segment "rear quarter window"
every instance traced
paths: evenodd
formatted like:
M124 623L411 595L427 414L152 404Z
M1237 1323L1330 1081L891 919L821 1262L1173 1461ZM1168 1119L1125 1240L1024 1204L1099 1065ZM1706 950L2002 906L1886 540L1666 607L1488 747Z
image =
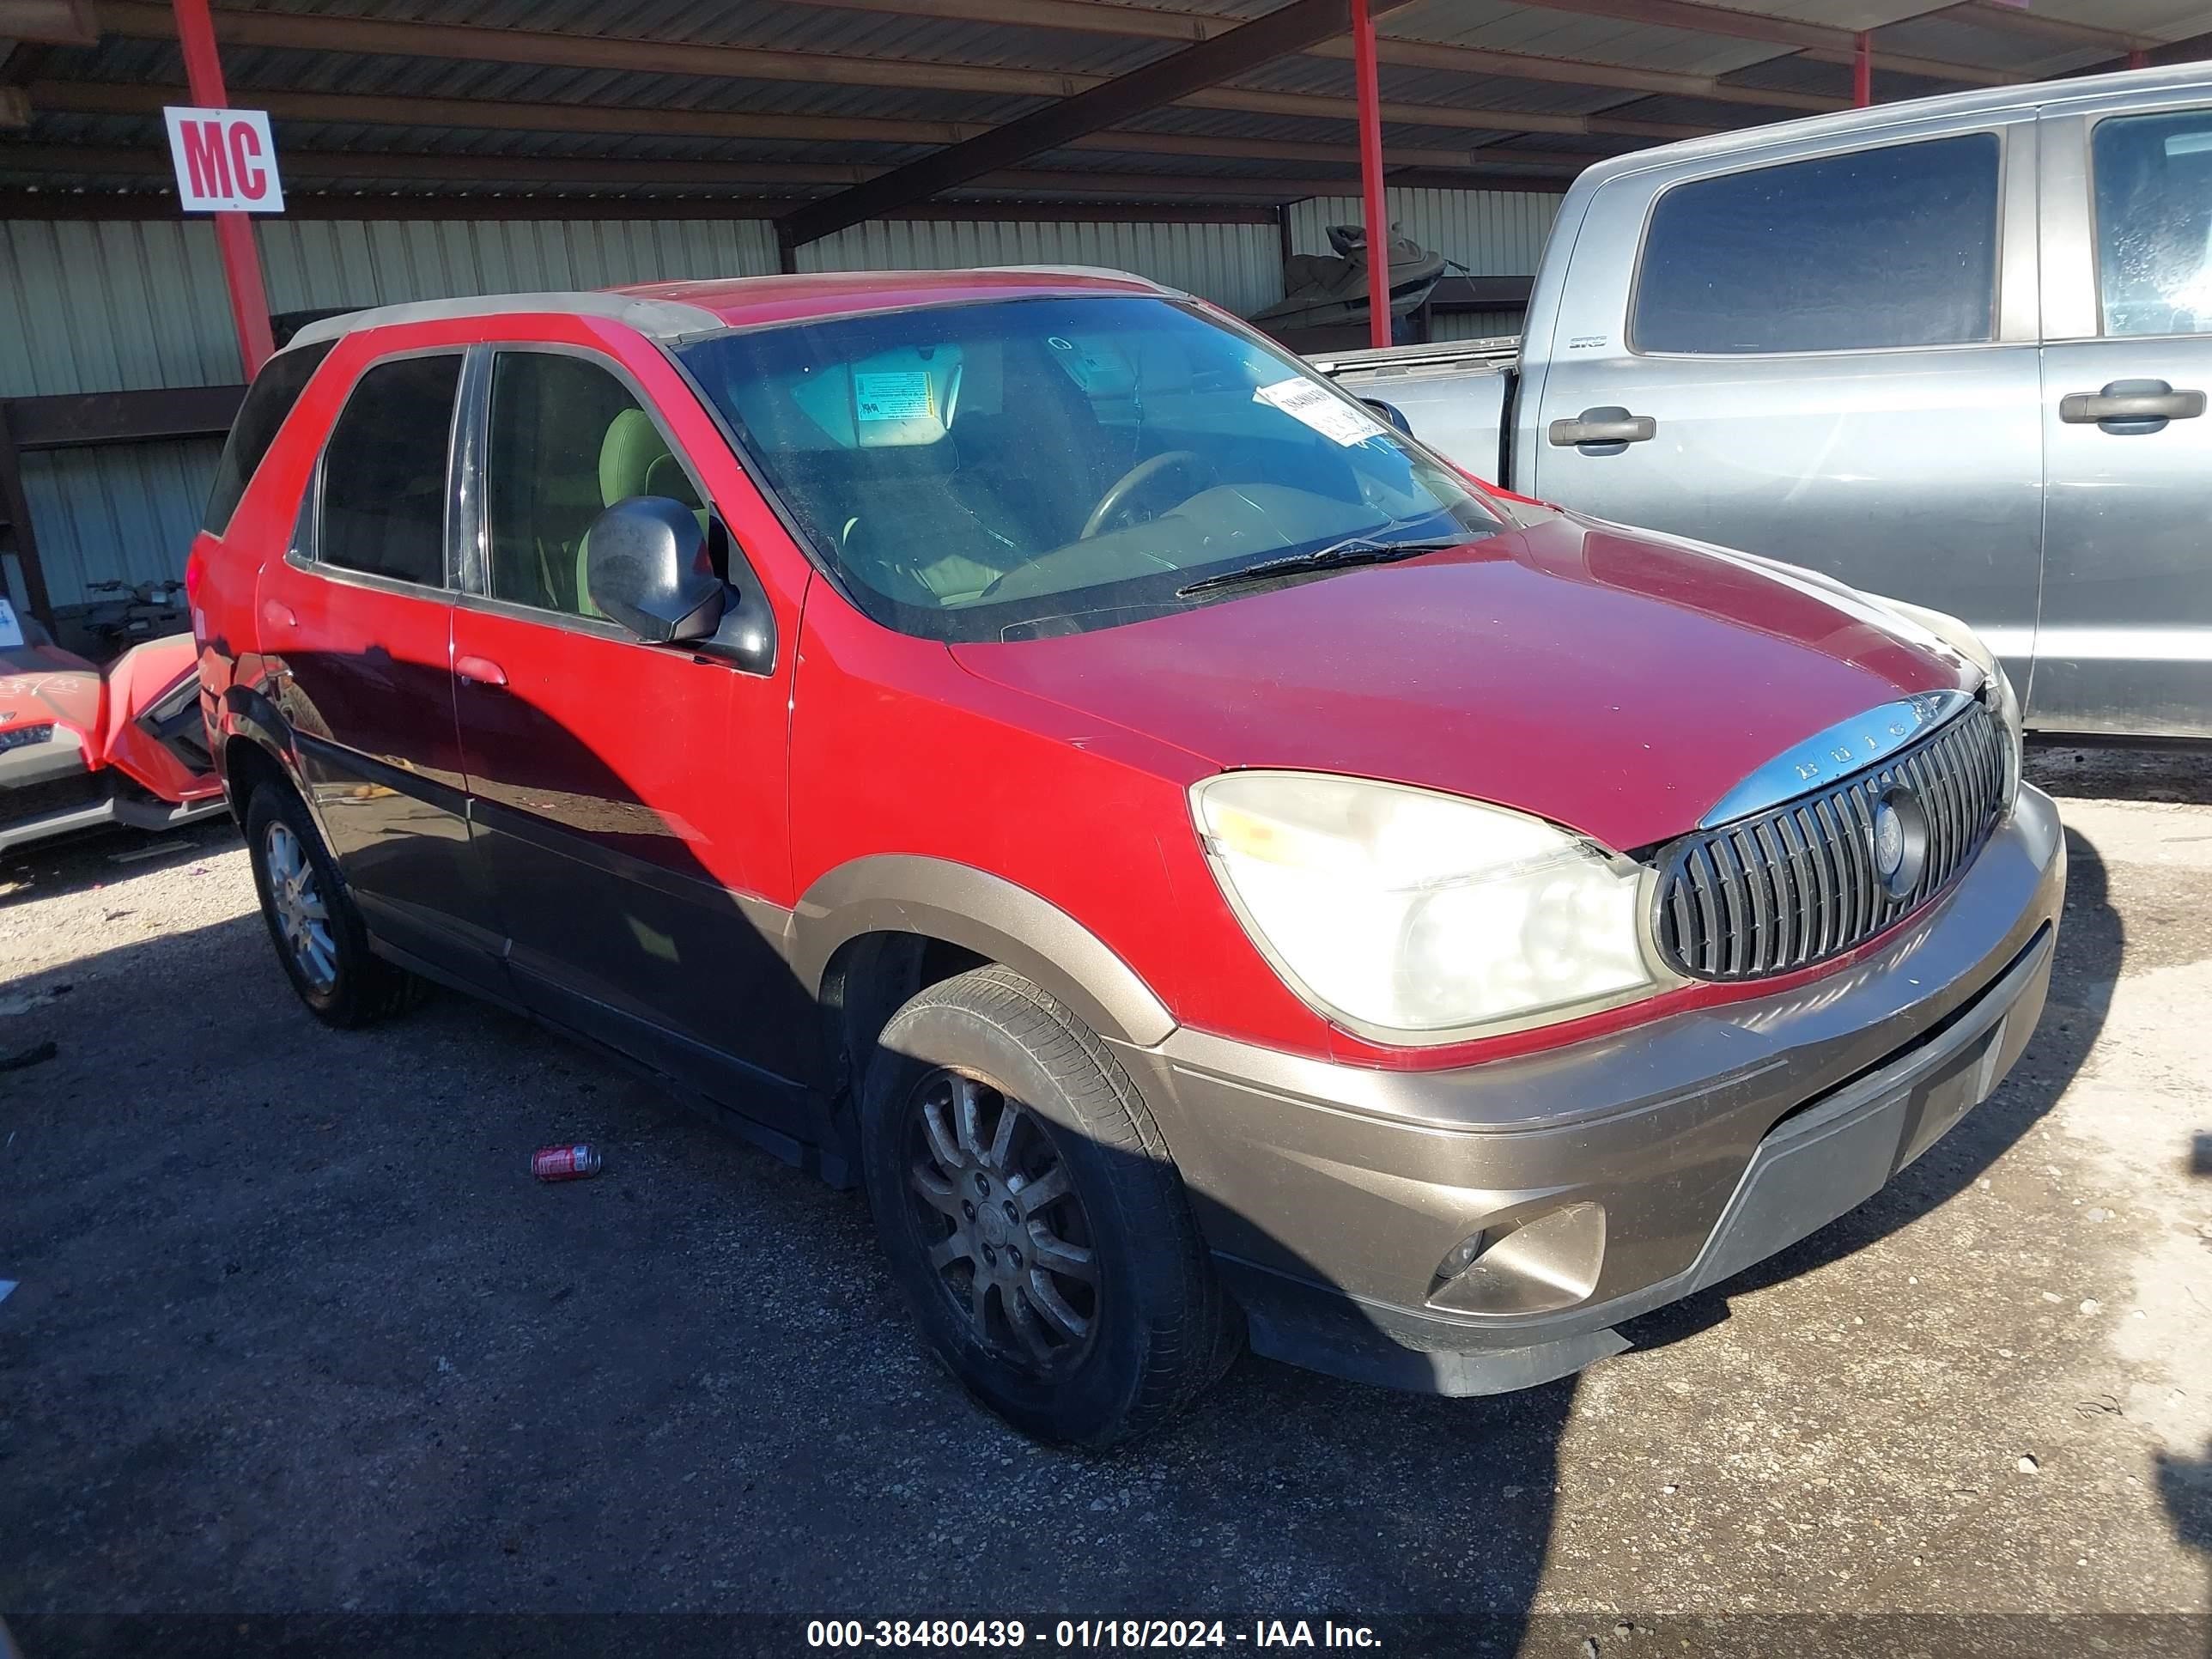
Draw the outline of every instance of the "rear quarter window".
M329 353L334 342L323 342L282 352L270 359L254 380L235 417L221 456L202 523L206 532L222 534L252 477L311 378Z
M1984 132L1779 164L1678 185L1658 198L1644 240L1632 308L1631 337L1634 349L1657 354L1739 355L1912 347L1987 342L1994 337L1998 238L2000 139Z

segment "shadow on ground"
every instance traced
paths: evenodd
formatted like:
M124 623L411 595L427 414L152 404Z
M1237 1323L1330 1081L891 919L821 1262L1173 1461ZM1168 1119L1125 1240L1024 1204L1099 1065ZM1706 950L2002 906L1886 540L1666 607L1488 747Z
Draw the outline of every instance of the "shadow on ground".
M2063 801L2068 798L2198 805L2212 802L2212 742L2197 744L2078 744L2055 738L2030 738L2024 769L2028 780Z

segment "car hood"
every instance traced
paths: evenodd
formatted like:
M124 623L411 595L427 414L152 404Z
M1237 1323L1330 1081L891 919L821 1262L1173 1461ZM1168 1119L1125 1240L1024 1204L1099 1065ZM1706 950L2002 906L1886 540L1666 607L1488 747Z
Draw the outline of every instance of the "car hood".
M1867 596L1722 550L1562 514L1452 550L1249 593L1176 614L1076 635L953 647L957 661L974 674L1175 744L1218 769L1284 768L1346 773L1423 786L1510 806L1571 826L1616 849L1638 849L1683 832L1760 764L1840 721L1912 693L1978 686L1978 668Z

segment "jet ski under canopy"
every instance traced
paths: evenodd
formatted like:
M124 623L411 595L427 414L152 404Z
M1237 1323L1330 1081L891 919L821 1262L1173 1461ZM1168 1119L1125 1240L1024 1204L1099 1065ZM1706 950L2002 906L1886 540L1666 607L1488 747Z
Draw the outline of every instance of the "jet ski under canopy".
M1322 327L1366 320L1369 315L1367 232L1360 225L1335 225L1327 230L1334 254L1290 256L1285 262L1285 297L1249 319L1254 325L1273 331ZM1388 242L1389 299L1392 315L1405 315L1419 307L1444 272L1448 262L1443 255L1422 247L1393 224Z

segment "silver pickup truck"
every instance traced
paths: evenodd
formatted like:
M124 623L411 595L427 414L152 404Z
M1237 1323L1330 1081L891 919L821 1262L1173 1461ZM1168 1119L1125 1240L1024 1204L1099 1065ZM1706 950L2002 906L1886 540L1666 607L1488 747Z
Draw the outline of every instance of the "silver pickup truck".
M2033 726L2052 732L2211 738L2212 732L2212 73L2197 64L1888 105L1640 151L1591 167L1566 194L1536 278L1522 339L1346 354L1316 361L1351 391L1391 406L1419 437L1482 477L1594 514L1770 555L1968 620L2005 660Z

